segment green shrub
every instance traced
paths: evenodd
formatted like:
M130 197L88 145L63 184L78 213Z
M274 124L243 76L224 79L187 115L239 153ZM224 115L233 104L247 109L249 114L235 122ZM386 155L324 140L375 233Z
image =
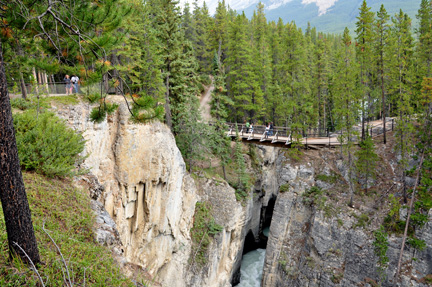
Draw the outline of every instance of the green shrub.
M317 205L322 206L325 204L326 198L325 198L323 190L317 186L312 186L312 187L304 192L302 196L303 196L303 202L312 206L313 205Z
M357 220L357 223L353 225L353 228L359 227L364 228L369 224L370 220L369 216L366 214L362 214L359 216L355 216Z
M286 184L281 185L279 189L279 192L283 193L284 192L288 192L290 190L290 186L287 182Z
M418 239L413 236L409 238L408 237L407 244L410 246L420 251L422 251L426 248L426 244L424 240L422 240Z
M373 243L375 253L378 258L379 258L378 263L381 269L387 268L388 263L389 259L386 255L388 248L388 236L383 226L382 225L379 229L374 232L375 237L375 241Z
M17 98L15 98L10 100L11 107L14 108L22 110L26 110L31 108L34 106L31 101L27 100L29 99Z
M91 93L93 94L89 94L84 97L91 103L94 103L100 100L101 98L101 94L97 93Z
M90 119L94 122L99 123L103 121L106 117L107 114L112 114L118 107L118 105L114 103L104 103L100 106L93 108L90 114Z
M83 159L79 154L83 151L85 143L81 135L66 126L67 125L52 113L41 113L37 119L35 111L29 111L24 113L14 115L14 123L20 161L22 168L26 170L33 170L37 172L51 177L56 176L69 176L74 175L75 163Z
M332 184L336 183L337 182L339 177L335 174L333 173L330 175L323 174L319 174L316 176L316 180L318 180Z
M211 80L209 76L207 75L201 75L199 78L199 82L203 84L204 85L209 85L211 84Z

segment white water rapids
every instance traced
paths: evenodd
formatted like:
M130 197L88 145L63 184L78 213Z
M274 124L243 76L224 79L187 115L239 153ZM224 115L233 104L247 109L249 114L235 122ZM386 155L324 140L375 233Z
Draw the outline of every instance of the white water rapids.
M261 287L261 282L266 249L257 249L244 254L241 265L240 272L241 275L239 284L234 287ZM269 227L268 227L263 230L264 235L268 237Z
M262 275L266 249L257 249L244 254L241 265L240 274L241 272L240 283L236 287L261 287L261 283Z

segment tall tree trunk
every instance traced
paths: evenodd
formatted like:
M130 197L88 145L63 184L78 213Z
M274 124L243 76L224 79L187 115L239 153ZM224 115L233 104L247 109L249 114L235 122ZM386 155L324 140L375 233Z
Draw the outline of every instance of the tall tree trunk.
M19 255L24 262L28 262L28 259L18 246L20 246L35 264L40 262L40 259L33 227L29 205L27 199L19 161L14 129L11 109L7 86L2 53L1 40L0 42L0 184L0 197L4 213L10 253L15 253Z

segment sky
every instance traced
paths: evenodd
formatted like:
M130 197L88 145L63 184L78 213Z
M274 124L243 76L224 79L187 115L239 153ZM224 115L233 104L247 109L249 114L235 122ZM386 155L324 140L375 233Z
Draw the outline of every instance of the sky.
M328 10L330 8L334 5L337 0L302 0L302 4L314 4L318 6L319 10L319 15L325 14ZM254 7L260 0L225 0L225 3L235 10L242 10L253 5ZM293 1L291 0L269 0L263 2L267 2L266 9L269 10L276 9L284 4ZM209 9L210 14L213 15L215 12L219 0L207 0L206 3ZM194 0L179 0L182 8L187 1L191 4L191 8ZM202 6L204 0L197 0L199 6Z

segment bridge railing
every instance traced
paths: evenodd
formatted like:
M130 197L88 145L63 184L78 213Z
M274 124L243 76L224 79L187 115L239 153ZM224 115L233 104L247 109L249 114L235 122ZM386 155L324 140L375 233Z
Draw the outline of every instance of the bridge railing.
M324 144L329 146L340 144L338 139L335 143L335 138L339 138L343 131L331 131L328 129L311 128L292 131L293 129L285 127L274 126L273 129L267 130L265 125L253 125L248 127L244 124L226 123L229 130L228 136L236 136L236 128L238 129L238 133L240 137L250 140L254 139L255 140L259 139L261 141L281 142L285 141L286 145L292 142L292 137L297 134L305 145L307 146L312 139L328 139L328 141ZM376 124L367 126L369 134L374 137L384 133L384 129L381 122ZM393 130L395 125L394 119L390 118L386 122L386 131ZM352 140L356 141L358 137L354 137ZM362 127L356 126L357 130ZM319 144L322 145L323 141Z

